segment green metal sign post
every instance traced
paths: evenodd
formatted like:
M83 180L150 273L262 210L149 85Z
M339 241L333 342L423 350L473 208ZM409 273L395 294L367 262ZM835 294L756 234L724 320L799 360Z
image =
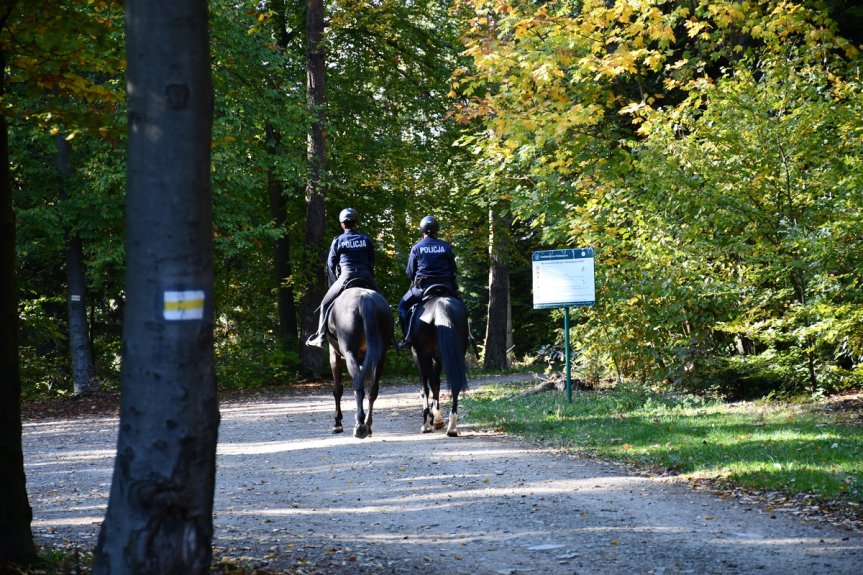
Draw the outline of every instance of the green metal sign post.
M578 248L532 252L533 282L534 309L564 307L565 381L567 400L572 402L571 366L569 320L569 307L595 306L594 248Z
M570 404L572 401L571 367L570 344L569 321L569 306L564 306L564 331L565 353L565 387L567 400Z

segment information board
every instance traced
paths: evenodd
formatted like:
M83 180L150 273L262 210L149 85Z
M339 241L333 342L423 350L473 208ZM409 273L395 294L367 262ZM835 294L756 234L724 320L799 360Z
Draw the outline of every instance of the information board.
M533 252L532 259L533 283L533 309L576 306L588 306L595 305L594 248L576 248Z

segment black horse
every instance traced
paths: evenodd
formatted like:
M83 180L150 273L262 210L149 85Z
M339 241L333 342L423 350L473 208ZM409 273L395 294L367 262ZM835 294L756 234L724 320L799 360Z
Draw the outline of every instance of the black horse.
M334 381L335 415L334 433L343 432L342 420L341 399L343 393L342 368L345 364L351 377L357 405L355 437L362 438L372 435L373 405L377 396L386 354L386 348L393 340L394 322L392 312L387 302L380 293L369 289L356 287L346 289L334 300L328 315L326 329L330 347L330 364ZM365 392L364 383L367 379L372 382L369 392L367 416L363 407Z
M462 299L449 295L439 295L445 291L439 286L431 286L425 291L426 295L413 311L409 329L414 361L420 376L423 388L423 423L420 431L427 433L444 426L440 406L440 377L443 368L450 388L452 402L447 430L447 436L458 437L458 397L460 392L467 389L467 375L465 356L469 340L469 330L467 312Z

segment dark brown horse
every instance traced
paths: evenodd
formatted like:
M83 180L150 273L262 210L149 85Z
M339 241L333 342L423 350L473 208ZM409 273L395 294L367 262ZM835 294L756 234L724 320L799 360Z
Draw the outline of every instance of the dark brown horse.
M415 307L410 325L410 337L414 360L423 385L423 421L421 432L427 433L444 426L440 406L440 382L441 372L445 372L451 395L451 405L449 421L447 427L447 435L455 438L458 434L458 397L460 392L467 389L467 373L465 359L469 338L469 330L467 312L462 300L451 295L435 296L435 285L425 291L430 295Z
M343 432L342 420L341 399L343 392L342 369L345 364L352 380L357 407L354 437L362 438L372 435L373 405L377 397L386 354L386 348L393 340L394 323L392 311L387 302L380 293L369 289L355 287L344 290L334 301L329 312L326 326L330 349L330 364L334 381L335 415L334 433ZM364 411L365 381L371 381L368 399L368 414Z

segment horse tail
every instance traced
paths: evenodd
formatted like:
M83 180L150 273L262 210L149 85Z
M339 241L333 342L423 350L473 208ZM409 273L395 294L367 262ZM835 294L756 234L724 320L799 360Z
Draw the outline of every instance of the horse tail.
M453 324L453 318L448 318L452 321L436 322L436 329L438 353L452 394L456 396L462 391L467 390L468 386L467 379L467 372L463 348L457 326ZM436 319L442 319L438 315Z
M385 349L378 323L377 313L374 296L370 297L362 297L360 305L360 311L364 327L366 342L366 352L362 366L362 376L363 382L367 381L373 371L377 368Z

